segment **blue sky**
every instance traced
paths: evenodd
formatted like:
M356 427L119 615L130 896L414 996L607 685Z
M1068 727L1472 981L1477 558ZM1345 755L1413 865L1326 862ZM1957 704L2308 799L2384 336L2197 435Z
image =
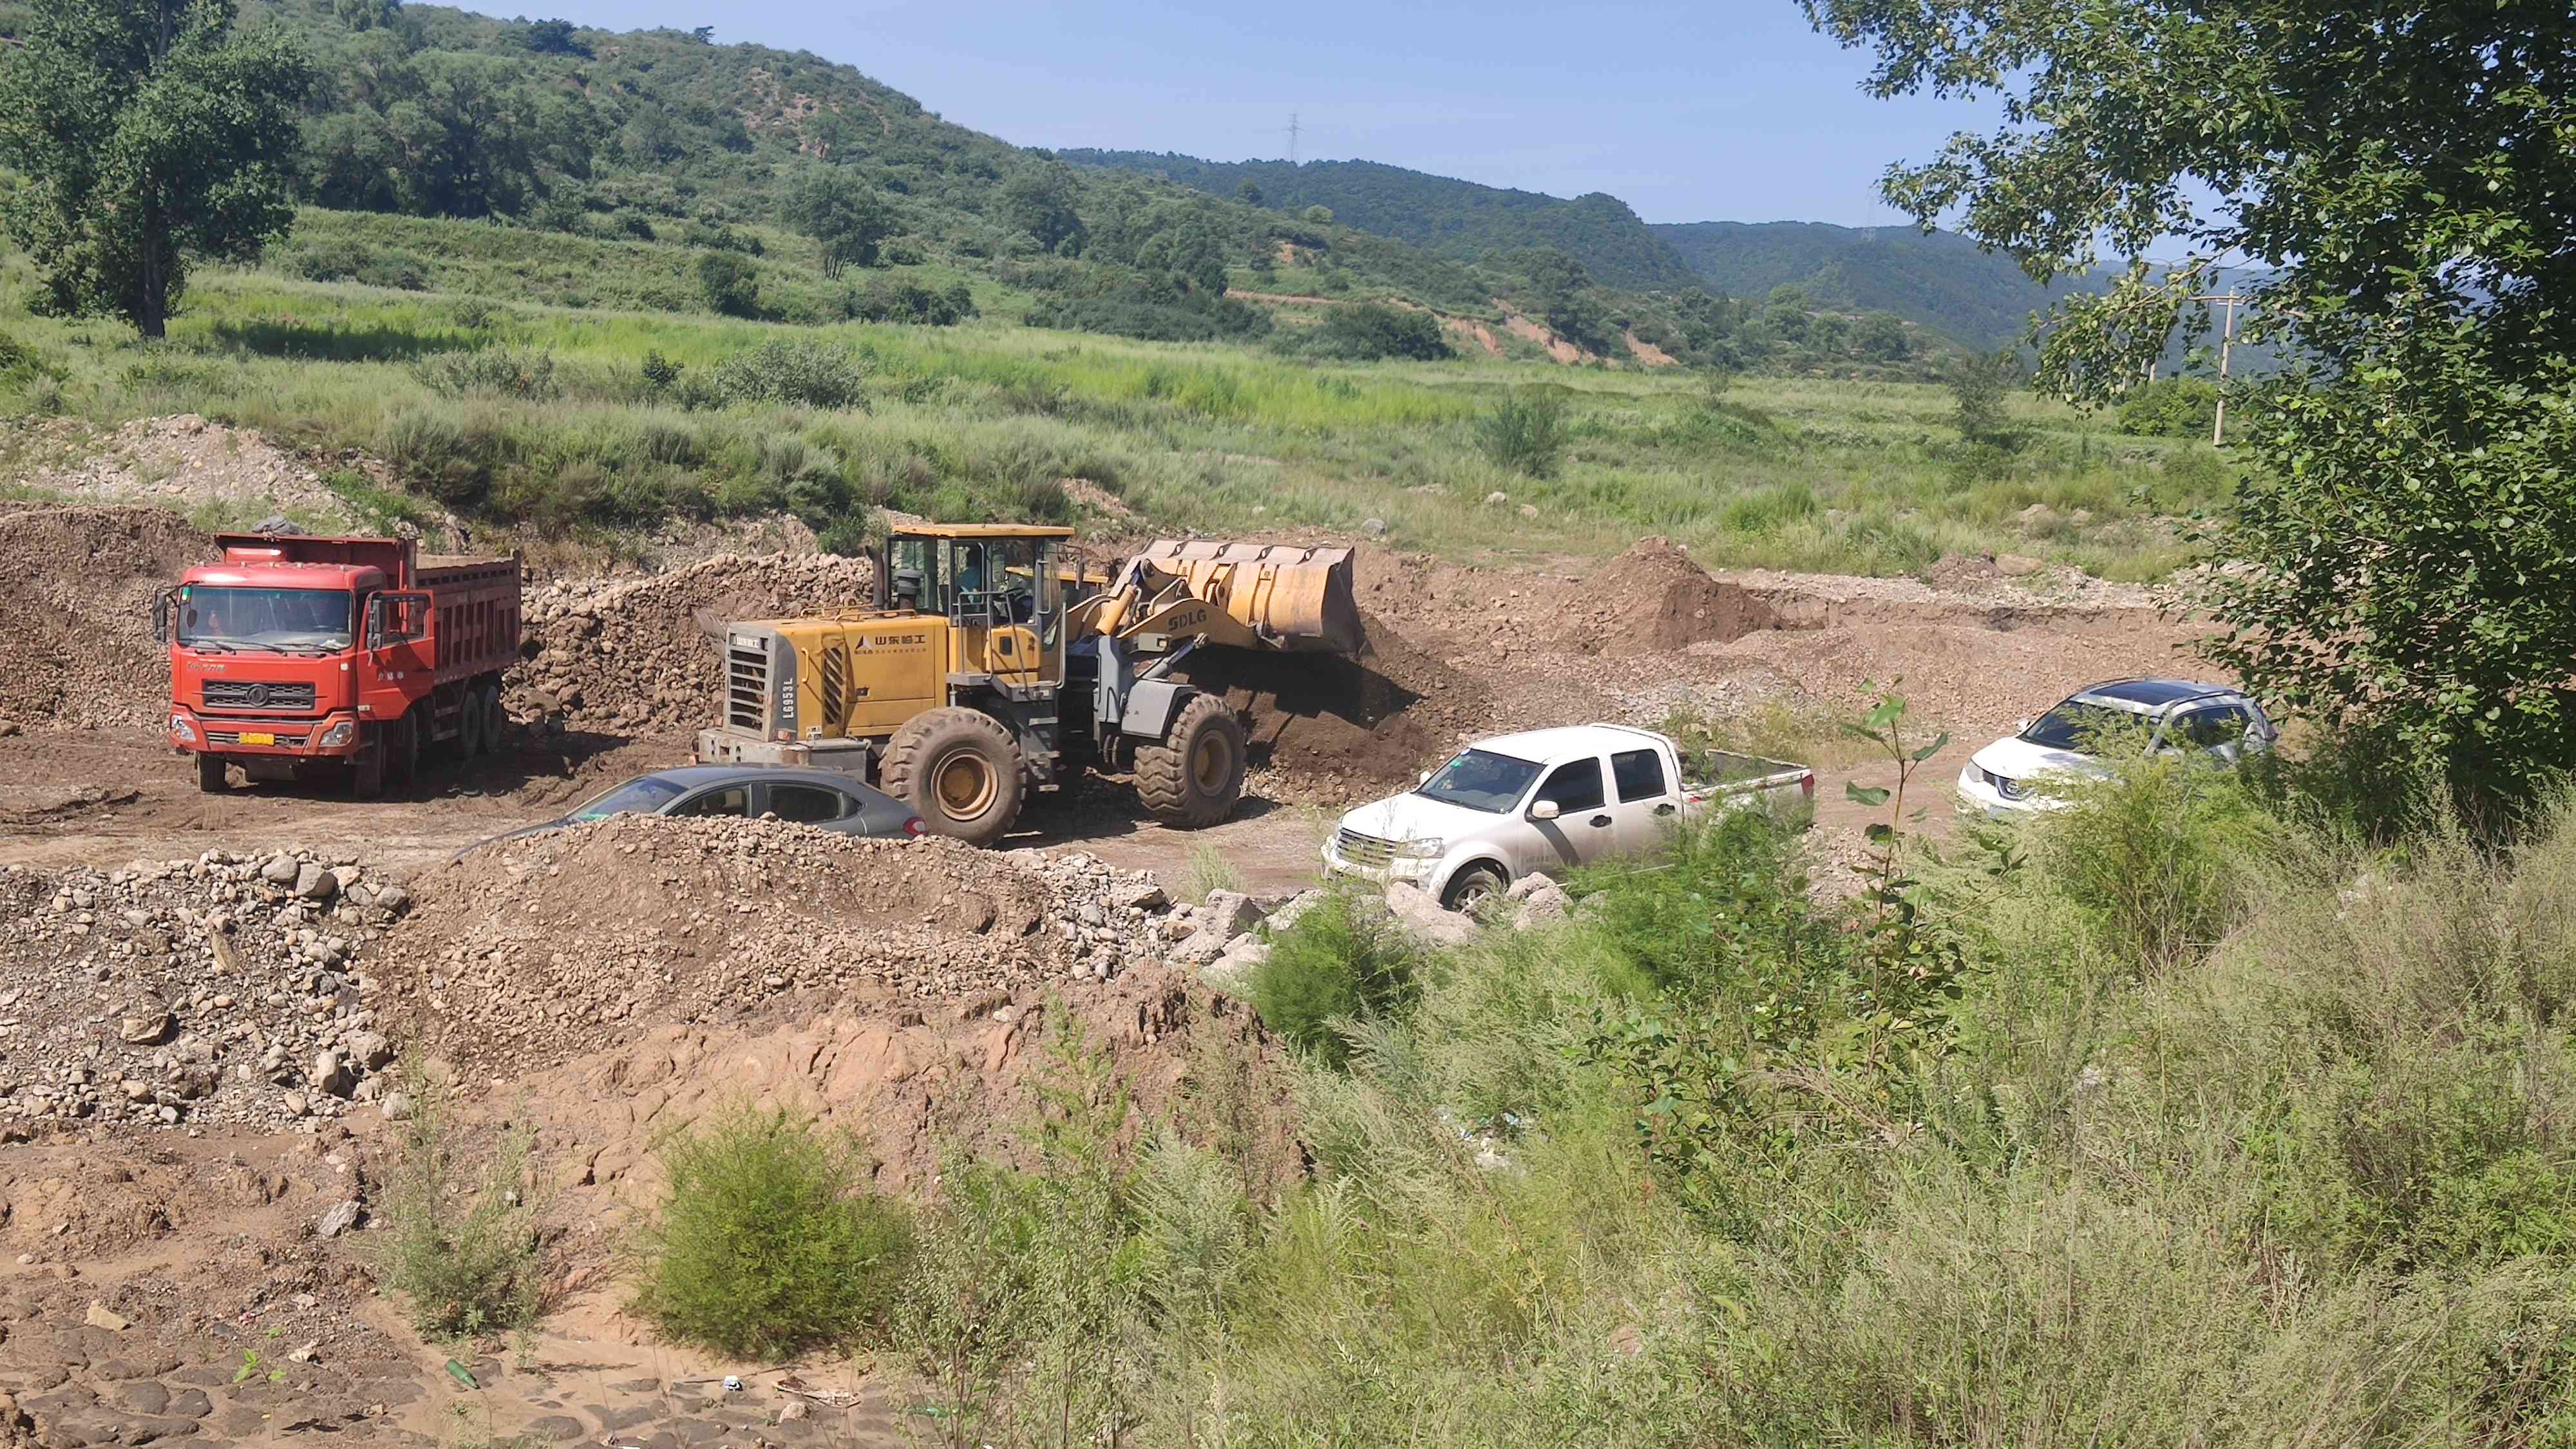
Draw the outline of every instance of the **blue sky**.
M1807 220L1859 225L1903 220L1876 197L1876 178L1892 159L1927 157L1950 131L1982 124L1982 108L1917 100L1877 102L1858 91L1865 60L1809 30L1793 0L1721 0L1703 4L1381 3L1317 0L1290 3L1053 5L1014 0L980 4L824 3L808 0L725 7L673 0L563 0L542 12L614 29L713 24L717 39L805 50L855 66L953 121L1021 145L1168 150L1223 160L1285 156L1289 113L1301 115L1304 158L1361 158L1564 196L1608 190L1653 222Z

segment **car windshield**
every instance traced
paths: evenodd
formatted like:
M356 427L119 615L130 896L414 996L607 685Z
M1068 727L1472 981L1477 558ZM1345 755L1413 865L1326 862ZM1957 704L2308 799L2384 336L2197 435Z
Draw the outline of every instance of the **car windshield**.
M611 788L574 811L571 818L582 821L596 820L623 813L653 813L683 794L684 787L656 775L646 775L629 780Z
M2052 749L2082 752L2097 749L2103 740L2146 728L2147 719L2138 713L2069 699L2030 725L2020 736L2021 740Z
M1413 793L1441 802L1488 813L1505 813L1519 800L1542 769L1539 763L1471 748L1453 758Z
M339 590L192 586L180 589L177 606L177 637L182 646L218 649L341 650L353 642L353 595Z

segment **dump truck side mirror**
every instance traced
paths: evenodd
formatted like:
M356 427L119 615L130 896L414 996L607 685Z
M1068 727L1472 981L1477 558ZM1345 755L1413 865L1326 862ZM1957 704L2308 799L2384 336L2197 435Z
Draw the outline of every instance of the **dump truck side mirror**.
M153 636L156 643L165 644L170 643L172 615L176 597L176 589L165 589L155 596L152 607L152 620Z

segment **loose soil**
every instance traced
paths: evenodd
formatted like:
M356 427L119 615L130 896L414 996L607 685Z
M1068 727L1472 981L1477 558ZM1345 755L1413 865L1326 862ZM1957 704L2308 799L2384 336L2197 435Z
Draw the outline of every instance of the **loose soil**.
M168 699L169 667L166 652L151 639L151 600L190 566L216 557L211 538L163 508L106 505L79 507L19 506L0 511L0 615L10 622L0 633L0 718L26 726L101 727L142 725L157 721Z

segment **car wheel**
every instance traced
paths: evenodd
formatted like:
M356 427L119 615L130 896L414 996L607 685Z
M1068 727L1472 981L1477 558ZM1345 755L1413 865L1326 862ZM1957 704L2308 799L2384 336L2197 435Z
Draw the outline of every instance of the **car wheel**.
M1507 885L1499 871L1487 864L1477 864L1463 868L1450 881L1444 891L1441 903L1446 909L1471 916L1479 914L1503 898Z

